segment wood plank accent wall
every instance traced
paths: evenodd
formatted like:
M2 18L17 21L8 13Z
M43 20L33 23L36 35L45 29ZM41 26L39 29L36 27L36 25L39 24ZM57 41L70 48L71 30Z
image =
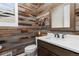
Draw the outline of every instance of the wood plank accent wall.
M22 30L14 29L2 29L4 30L0 30L0 37L6 37L10 36L14 34L20 33L21 31Z
M75 16L76 18L76 22L75 27L76 25L76 31L79 31L79 16ZM76 9L79 9L79 3L76 4ZM78 10L78 12L79 12L79 11Z

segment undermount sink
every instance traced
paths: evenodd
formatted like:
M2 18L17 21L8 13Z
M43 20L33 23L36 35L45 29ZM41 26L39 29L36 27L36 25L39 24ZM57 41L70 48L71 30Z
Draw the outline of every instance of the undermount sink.
M63 43L67 43L68 42L72 43L76 41L78 41L79 43L79 35L65 35L65 37L63 39L61 35L60 38L54 37L54 35L50 33L48 35L40 37L39 39L43 39L49 41L57 41Z
M53 44L60 47L73 51L79 53L79 35L65 35L64 38L60 37L61 38L57 38L52 35L48 35L43 37L38 37L37 39L47 42L51 44Z
M61 40L61 38L59 38L52 36L46 36L42 38L44 38L50 40Z

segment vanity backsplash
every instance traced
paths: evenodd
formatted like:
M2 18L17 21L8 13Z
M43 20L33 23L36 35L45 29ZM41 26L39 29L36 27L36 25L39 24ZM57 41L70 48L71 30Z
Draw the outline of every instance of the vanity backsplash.
M70 38L68 37L73 38L79 38L79 35L75 35L75 34L71 32L72 33L68 32L51 32L53 33L49 32L48 31L47 36L51 37L60 38L68 38L66 37Z

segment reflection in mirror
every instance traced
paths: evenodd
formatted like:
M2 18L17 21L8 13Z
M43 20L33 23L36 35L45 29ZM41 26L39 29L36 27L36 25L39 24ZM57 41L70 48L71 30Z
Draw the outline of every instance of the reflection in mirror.
M53 28L69 28L70 26L70 4L62 4L60 5L59 5L53 9L51 11L51 20L52 18L51 23L52 21L51 26Z
M63 15L64 14L63 11L64 13L63 6L64 5L60 5L56 7L52 10L51 11L51 27L54 28L60 28L64 27L63 20L64 22L63 18L64 20Z

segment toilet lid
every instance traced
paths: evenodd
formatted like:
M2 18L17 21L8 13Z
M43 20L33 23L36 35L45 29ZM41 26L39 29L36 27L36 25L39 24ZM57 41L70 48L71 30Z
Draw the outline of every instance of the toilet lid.
M34 44L30 45L29 45L25 47L25 50L29 50L36 49L38 47Z

